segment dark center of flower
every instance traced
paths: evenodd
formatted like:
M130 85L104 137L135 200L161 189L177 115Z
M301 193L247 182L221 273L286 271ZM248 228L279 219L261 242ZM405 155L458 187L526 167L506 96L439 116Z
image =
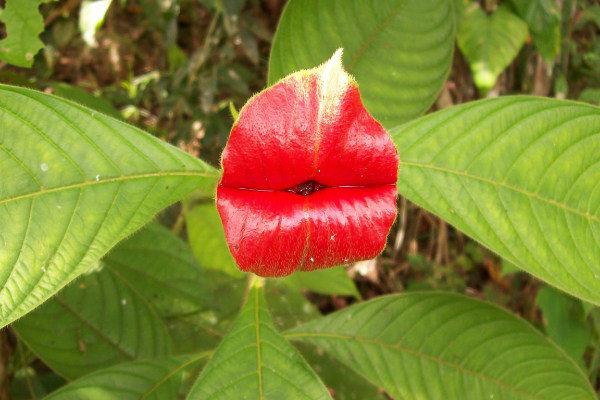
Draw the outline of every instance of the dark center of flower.
M307 196L326 187L318 182L310 180L311 181L306 181L299 184L286 190L287 191L303 196Z

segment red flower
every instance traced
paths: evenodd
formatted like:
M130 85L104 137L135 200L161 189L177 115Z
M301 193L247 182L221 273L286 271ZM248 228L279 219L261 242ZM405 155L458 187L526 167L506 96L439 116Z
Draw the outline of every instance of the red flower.
M399 158L391 139L382 126L369 115L362 104L356 81L342 69L340 48L328 62L314 69L299 71L285 78L251 99L240 112L222 156L223 175L217 191L217 207L223 222L229 247L241 270L253 272L261 276L287 276L297 269L308 271L375 257L384 248L387 235L396 215L396 184Z

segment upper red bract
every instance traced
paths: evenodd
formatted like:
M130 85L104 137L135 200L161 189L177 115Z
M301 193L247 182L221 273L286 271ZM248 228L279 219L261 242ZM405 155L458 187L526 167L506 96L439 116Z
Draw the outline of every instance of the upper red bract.
M217 191L217 206L223 222L229 247L240 268L264 276L285 276L296 270L313 270L374 257L384 248L387 234L395 218L395 205L398 156L392 141L381 125L370 116L362 104L356 83L341 67L341 53L339 50L329 62L317 68L292 74L250 100L242 110L233 128L222 158L223 176Z

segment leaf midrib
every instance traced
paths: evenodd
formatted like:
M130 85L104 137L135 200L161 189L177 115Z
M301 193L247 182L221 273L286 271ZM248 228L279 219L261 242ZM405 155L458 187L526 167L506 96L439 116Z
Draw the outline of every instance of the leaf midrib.
M570 212L577 214L585 218L592 220L596 222L600 222L600 218L573 208L563 203L543 197L535 193L529 192L523 189L501 182L475 175L469 173L431 165L412 162L405 162L401 161L400 164L403 165L432 169L478 180L518 192L532 198L534 198Z
M120 354L124 356L128 359L132 361L136 360L135 356L131 355L123 349L116 343L109 338L103 333L95 326L85 319L74 310L64 301L61 298L57 297L54 299L67 311L83 324L93 331L95 333L103 340L117 350Z
M347 68L347 71L350 72L354 67L360 58L364 53L369 46L377 36L391 21L398 13L404 6L407 0L403 0L399 6L395 9L392 12L384 21L379 24L371 36L370 36L356 53Z
M172 370L166 375L162 378L151 388L143 394L140 398L140 400L144 400L175 374L188 366L201 360L205 358L210 358L214 354L214 350L210 351L204 352L195 357L183 363L176 368Z
M0 200L0 205L13 201L16 201L28 198L33 198L37 196L78 188L116 182L121 182L131 180L161 177L167 176L191 176L211 178L219 179L219 174L213 174L205 172L160 172L156 173L142 174L123 176L95 181L96 180L87 181L71 185L62 186L51 189L46 189L17 196L6 198Z
M414 350L403 347L382 342L375 340L355 336L326 333L289 333L283 335L286 339L297 340L302 340L299 338L316 338L335 339L361 342L369 344L372 344L396 350L430 360L454 369L488 381L519 394L523 395L535 400L544 400L544 399L516 388L490 377L464 367L436 357Z

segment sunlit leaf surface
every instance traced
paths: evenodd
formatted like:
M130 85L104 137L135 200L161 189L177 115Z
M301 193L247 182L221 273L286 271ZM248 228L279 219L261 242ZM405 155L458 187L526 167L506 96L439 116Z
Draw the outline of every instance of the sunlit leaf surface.
M392 130L391 134L400 153L401 169L398 190L410 200L442 217L507 260L543 280L571 294L600 305L600 108L579 103L532 97L506 97L470 103L444 110Z
M523 400L591 400L597 398L584 373L559 347L548 341L538 330L509 312L487 303L460 295L436 292L425 292L384 297L352 306L289 331L284 337L292 340L311 343L332 354L376 385L383 388L394 398L408 400L500 399Z
M0 168L5 179L0 180L0 324L5 325L33 309L93 264L119 241L136 231L151 219L155 213L202 185L214 184L219 175L217 171L201 161L129 125L70 102L38 92L9 86L0 86Z

